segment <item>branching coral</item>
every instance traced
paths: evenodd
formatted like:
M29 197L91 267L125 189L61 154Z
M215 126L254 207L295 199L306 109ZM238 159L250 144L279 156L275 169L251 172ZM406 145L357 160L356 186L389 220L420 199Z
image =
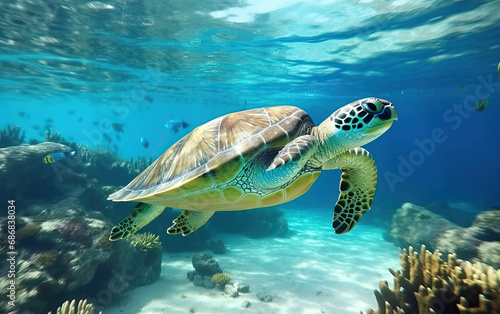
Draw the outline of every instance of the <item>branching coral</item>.
M71 143L64 138L63 138L61 134L55 131L51 131L47 130L45 134L45 141L48 142L60 143L64 145L69 146L70 144Z
M95 313L95 309L93 305L88 303L87 304L87 300L80 300L77 305L75 300L69 301L69 300L65 302L57 309L57 314L93 314ZM99 314L103 313L99 312ZM48 313L51 314L51 312Z
M131 238L131 244L136 248L140 250L145 251L155 248L161 248L162 246L158 236L155 235L151 233L147 232L148 233L140 234L136 235Z
M21 135L21 130L19 126L15 125L11 125L7 124L4 128L4 129L0 131L0 148L4 147L20 145L24 142L25 132L23 131Z
M81 157L83 162L88 163L92 163L95 161L96 153L95 151L91 149L84 145L77 145L78 151L78 155Z
M212 280L215 284L224 285L230 281L230 275L225 273L217 273L212 276Z
M131 157L130 161L126 161L118 156L113 152L106 149L91 149L86 146L82 145L78 145L78 153L84 163L87 163L93 166L99 165L105 165L109 168L115 168L119 169L122 168L130 174L137 175L148 167L153 161L152 157L147 158L143 156L138 156L137 160L132 159Z
M143 156L138 156L136 161L135 159L135 162L133 158L130 159L130 162L128 162L127 166L129 173L139 173L143 171L151 164L153 160L151 156L147 158Z
M464 314L473 313L477 314L500 313L500 270L496 270L486 264L478 262L473 264L456 258L454 254L448 254L448 262L443 262L438 250L431 254L422 244L420 255L410 246L408 252L406 248L400 256L402 271L389 270L394 277L394 289L390 289L387 282L379 282L379 289L375 294L379 309L378 311L368 310L368 314L373 314L438 313L459 313Z

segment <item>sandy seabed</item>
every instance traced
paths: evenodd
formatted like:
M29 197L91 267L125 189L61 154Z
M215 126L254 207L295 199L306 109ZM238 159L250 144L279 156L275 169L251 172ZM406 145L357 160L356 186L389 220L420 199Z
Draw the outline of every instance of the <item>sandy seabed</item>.
M250 293L241 293L239 297L233 299L216 288L210 289L195 286L187 278L186 272L193 270L191 259L194 254L189 252L174 254L164 252L161 278L151 285L137 288L122 295L114 305L104 310L105 314L124 313L243 313L247 314L254 313L324 313L345 314L365 312L369 308L376 308L376 302L373 290L377 289L379 280L387 280L392 287L392 277L386 268L400 269L398 248L382 238L383 229L360 223L347 235L335 235L331 226L331 210L311 211L287 210L285 214L290 228L297 233L289 238L275 238L251 239L244 236L223 234L217 237L225 242L228 252L223 255L213 255L223 270L231 275L232 282L242 282L250 285ZM272 302L262 302L256 296L261 291L273 296ZM247 308L242 307L243 301L248 301L252 304Z

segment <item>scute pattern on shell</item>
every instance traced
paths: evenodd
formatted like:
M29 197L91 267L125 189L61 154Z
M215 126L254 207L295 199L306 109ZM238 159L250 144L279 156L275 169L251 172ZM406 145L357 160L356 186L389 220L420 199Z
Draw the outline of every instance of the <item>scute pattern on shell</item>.
M195 129L172 146L151 165L124 188L112 194L108 199L119 201L129 201L143 198L178 187L215 169L226 161L241 156L247 161L264 148L282 146L297 137L303 122L307 120L311 120L307 113L299 108L290 106L279 106L254 109L233 113L217 118Z

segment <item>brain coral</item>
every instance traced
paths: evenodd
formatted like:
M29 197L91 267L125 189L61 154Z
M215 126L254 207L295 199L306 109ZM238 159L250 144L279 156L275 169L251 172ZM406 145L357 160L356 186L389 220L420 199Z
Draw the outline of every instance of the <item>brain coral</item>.
M230 275L225 273L217 273L212 276L212 281L217 284L224 285L230 281Z

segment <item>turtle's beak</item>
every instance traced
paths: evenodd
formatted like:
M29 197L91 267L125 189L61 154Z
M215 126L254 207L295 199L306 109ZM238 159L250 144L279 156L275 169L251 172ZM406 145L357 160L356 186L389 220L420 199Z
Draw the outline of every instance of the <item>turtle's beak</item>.
M398 114L396 110L392 104L391 105L389 108L389 111L390 109L392 119L396 121L398 120Z
M382 122L382 123L377 125L373 127L368 128L363 134L368 135L368 134L379 133L381 134L388 130L392 125L392 124L394 121L394 119L390 119L392 120Z
M397 112L392 104L392 103L387 102L387 103L384 107L383 111L379 114L376 117L382 120L398 120L398 116Z
M388 130L392 125L395 120L398 120L398 116L397 112L394 107L391 103L387 102L385 106L383 111L374 118L381 122L369 128L362 133L366 135L377 133L381 134Z

